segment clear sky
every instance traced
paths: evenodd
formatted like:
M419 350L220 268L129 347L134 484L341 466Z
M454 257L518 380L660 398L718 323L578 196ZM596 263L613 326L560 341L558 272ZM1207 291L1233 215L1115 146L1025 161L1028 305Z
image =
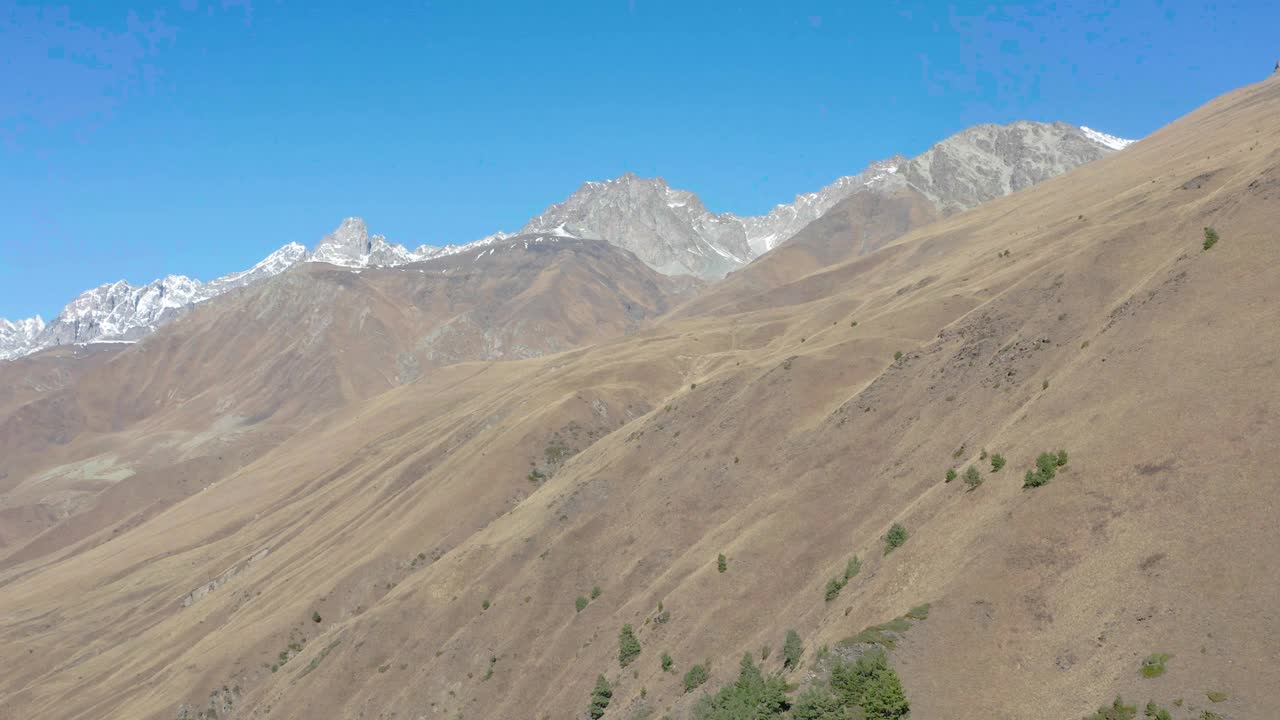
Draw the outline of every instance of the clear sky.
M711 210L756 214L893 153L916 154L947 135L976 123L1058 119L1128 137L1141 137L1226 90L1264 78L1280 55L1280 2L1032 2L1022 4L797 0L718 2L707 0L472 0L341 3L330 0L73 0L66 4L0 0L0 205L6 226L0 238L0 317L51 316L83 289L121 278L140 284L171 272L205 279L247 267L287 241L313 244L347 215L363 215L373 230L407 246L463 242L518 225L587 181L634 171L698 193Z

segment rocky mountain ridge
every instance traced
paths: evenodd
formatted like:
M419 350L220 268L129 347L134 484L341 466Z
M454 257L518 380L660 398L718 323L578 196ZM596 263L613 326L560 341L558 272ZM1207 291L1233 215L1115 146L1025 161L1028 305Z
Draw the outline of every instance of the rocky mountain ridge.
M604 240L630 251L652 268L667 275L689 274L704 279L720 278L778 246L845 199L863 191L887 197L909 186L923 194L947 215L1024 188L1126 147L1131 141L1063 122L1047 123L1020 121L1005 125L979 125L947 138L913 159L898 155L872 163L860 173L840 178L816 192L801 195L759 217L710 212L695 193L670 187L662 178L641 178L629 172L614 180L584 183L579 189L525 224L517 233L498 232L471 243L441 246L421 245L412 250L369 232L362 218L348 217L309 252L301 243L289 243L248 270L223 276L207 283L181 275L170 275L137 288L122 280L83 292L46 325L37 317L11 322L0 318L0 360L11 359L59 345L135 341L202 301L278 274L305 260L350 268L386 267L431 260L487 246L522 234Z

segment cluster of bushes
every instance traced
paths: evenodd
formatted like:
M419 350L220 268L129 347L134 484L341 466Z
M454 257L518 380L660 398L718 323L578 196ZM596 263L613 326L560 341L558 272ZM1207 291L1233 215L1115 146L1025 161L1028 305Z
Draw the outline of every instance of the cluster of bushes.
M580 612L586 608L589 603L589 601L587 597L580 595L575 599L575 607L577 612ZM598 585L592 588L590 595L590 600L593 600L599 597L603 593Z
M825 601L830 602L834 600L851 579L859 573L861 568L861 561L856 555L848 561L842 577L832 577L827 583L824 595Z
M708 664L694 664L684 675L682 681L685 692L689 692L704 684L709 678Z
M1041 453L1036 459L1036 470L1028 470L1024 478L1024 488L1033 488L1045 485L1056 476L1057 469L1066 465L1068 461L1068 455L1066 450L1061 450L1056 453L1050 452Z
M868 720L899 720L908 716L910 705L899 678L882 650L876 649L862 656L854 664L838 663L833 667L828 686L814 686L795 700L791 716L796 720L848 720L854 718L864 718Z
M1117 697L1110 706L1103 706L1095 713L1089 716L1084 720L1135 720L1137 716L1137 707L1132 705L1126 705L1121 697ZM1153 701L1149 701L1145 707L1143 717L1147 720L1172 720L1172 715L1169 710L1161 707ZM1212 713L1208 713L1209 720L1215 717Z
M791 700L787 693L791 689L781 676L775 675L765 678L748 653L743 655L740 666L739 676L734 682L721 688L716 694L703 696L694 708L693 720L764 720L781 717L791 706Z

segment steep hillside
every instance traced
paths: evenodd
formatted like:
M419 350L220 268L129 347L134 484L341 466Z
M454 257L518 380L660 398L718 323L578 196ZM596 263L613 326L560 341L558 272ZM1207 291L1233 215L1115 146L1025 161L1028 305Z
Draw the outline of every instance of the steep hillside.
M584 716L598 675L613 684L605 718L687 717L702 694L732 679L744 652L782 673L784 634L795 628L805 648L790 682L818 683L832 659L886 644L917 720L1082 716L1117 696L1160 702L1183 720L1208 709L1233 720L1270 718L1280 701L1275 645L1280 577L1265 571L1280 546L1279 482L1268 461L1280 431L1274 350L1280 346L1280 248L1273 233L1280 200L1280 77L1228 94L1127 150L1015 194L915 230L880 249L769 290L786 300L681 318L568 352L515 362L454 364L336 409L193 495L136 524L105 528L79 551L33 557L0 569L0 644L21 657L0 679L0 713L26 718L421 718L555 718ZM1040 453L1068 451L1046 484L1033 471ZM641 647L633 663L619 653L619 631L629 623ZM681 676L709 660L709 682L686 693ZM862 566L833 596L827 588L857 554ZM1170 655L1158 678L1139 672L1150 654ZM364 329L332 352L383 342ZM907 540L890 554L883 539L898 523ZM974 483L945 478L974 466ZM860 631L911 614L885 631ZM1009 463L991 473L994 453Z
M146 507L149 512L192 493L241 466L327 412L422 377L441 365L467 360L496 360L534 357L637 330L645 320L661 314L693 286L654 273L631 255L602 242L527 236L496 247L402 267L357 271L309 262L268 281L210 300L151 336L109 358L58 376L58 383L43 381L44 354L5 364L2 369L17 385L12 399L0 395L0 558L15 552L17 558L63 546ZM32 547L18 551L19 541L43 534ZM67 526L75 517L89 525L73 529ZM45 388L43 392L25 391L27 385Z

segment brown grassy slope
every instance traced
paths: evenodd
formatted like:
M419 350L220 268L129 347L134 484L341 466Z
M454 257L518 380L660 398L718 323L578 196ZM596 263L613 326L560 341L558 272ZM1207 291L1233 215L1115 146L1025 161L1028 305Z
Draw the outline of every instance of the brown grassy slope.
M908 231L936 221L941 215L931 201L912 188L904 188L887 197L875 192L859 192L845 199L784 243L696 296L675 311L675 317L721 314L774 307L787 302L786 296L771 291L790 284L805 276L880 248Z
M504 245L411 266L357 271L309 263L270 281L214 300L108 361L87 366L78 378L40 395L16 397L0 414L0 536L6 562L23 561L74 542L117 522L135 523L245 465L325 412L415 379L445 361L530 357L633 331L646 319L664 312L687 288L648 269L633 256L604 243L576 241L529 242L517 237ZM31 381L27 359L3 368ZM566 303L565 295L578 295L584 302Z
M929 600L935 609L893 652L918 718L1076 717L1119 692L1199 704L1208 688L1229 693L1218 709L1233 718L1266 718L1280 702L1273 643L1280 580L1263 569L1280 548L1275 477L1266 462L1276 440L1277 254L1274 227L1280 194L1280 83L1272 81L1233 92L1126 151L1014 196L917 231L883 250L792 284L794 305L722 317L694 318L584 350L526 362L454 366L341 411L201 493L85 553L0 576L0 643L27 658L0 680L0 709L19 717L174 717L180 702L200 704L225 684L237 717L572 717L582 712L597 672L617 682L609 717L625 717L641 700L678 718L692 701L656 661L668 649L682 672L698 659L713 659L713 687L729 677L741 652L772 644L771 670L786 627L799 628L812 651ZM972 493L941 480L946 467L972 462L982 446L1006 454L1010 465ZM1019 475L1042 449L1068 448L1069 469L1044 488L1024 492ZM617 631L625 621L636 625L644 650L633 674L617 670ZM822 602L822 586L855 552L866 560L861 575L832 603ZM560 444L582 450L538 487L523 477ZM1165 677L1145 681L1136 674L1141 657L1157 650L1175 654ZM906 546L884 557L878 537L896 520L913 533ZM1200 251L1200 227L1215 225L1224 239L1210 252ZM572 599L595 584L605 593L579 614ZM270 665L291 640L303 649L273 673ZM184 609L185 594L212 580L216 587ZM660 600L671 616L665 625L648 622ZM714 570L720 551L729 557L728 573Z

